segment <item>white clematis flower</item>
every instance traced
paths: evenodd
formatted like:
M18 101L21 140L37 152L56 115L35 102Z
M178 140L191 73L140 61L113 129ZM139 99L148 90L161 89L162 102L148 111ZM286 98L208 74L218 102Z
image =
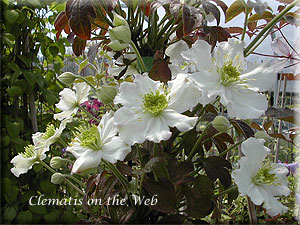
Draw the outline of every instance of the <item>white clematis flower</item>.
M103 116L98 126L93 125L88 128L81 128L77 133L75 139L72 141L71 146L67 147L67 151L71 152L75 157L77 159L74 164L72 170L72 174L85 172L85 171L97 168L100 163L102 159L109 161L107 162L116 163L118 159L122 161L131 150L130 146L124 143L120 137L116 136L118 131L114 124L113 112L111 112Z
M71 122L73 119L72 117L68 117L62 121L59 128L55 128L53 124L48 125L46 129L46 132L42 133L43 132L36 132L36 133L32 135L33 142L35 146L42 146L44 145L48 147L52 144L55 143L62 133L65 128L67 123Z
M242 119L248 119L257 118L264 114L268 105L265 95L259 93L258 91L266 91L274 85L276 79L276 75L272 66L268 63L264 63L250 69L245 69L245 62L243 54L244 43L234 38L230 38L227 42L220 43L216 48L212 56L210 57L211 46L206 42L202 40L198 40L188 51L182 53L183 57L194 62L198 71L192 74L202 92L203 96L199 103L207 104L213 100L217 95L221 97L220 102L227 107L229 117L238 117Z
M58 104L56 104L56 107L63 111L59 113L58 114L54 114L54 119L62 120L70 116L72 116L72 114L76 114L78 110L78 106L88 100L88 94L90 90L90 87L85 83L78 83L74 84L76 92L75 92L69 88L65 88L58 94L61 96L60 100Z
M152 141L157 143L163 140L167 140L172 136L169 127L175 127L180 131L187 131L193 128L198 117L189 117L181 114L196 105L202 93L197 88L193 79L189 75L183 74L178 74L175 80L169 81L167 87L162 83L158 81L154 81L146 75L137 75L133 83L123 82L120 86L120 92L115 98L114 103L124 105L115 114L115 123L119 131L120 136L130 145L137 143L141 143L147 140Z
M49 150L49 147L45 146L45 145L37 147L33 145L29 145L25 147L25 152L21 153L13 158L10 162L15 166L11 169L11 171L17 178L21 174L27 173L32 167L35 163L38 163L38 160L44 160L46 157L45 152Z
M275 216L279 214L282 214L288 210L288 208L278 201L278 196L283 195L287 197L290 193L287 183L286 177L288 170L285 166L278 164L263 162L265 158L271 151L264 145L265 140L261 139L250 138L242 143L241 149L244 155L246 155L239 160L240 169L233 171L232 175L240 193L243 195L248 195L256 206L263 204L263 209L264 207L270 216Z

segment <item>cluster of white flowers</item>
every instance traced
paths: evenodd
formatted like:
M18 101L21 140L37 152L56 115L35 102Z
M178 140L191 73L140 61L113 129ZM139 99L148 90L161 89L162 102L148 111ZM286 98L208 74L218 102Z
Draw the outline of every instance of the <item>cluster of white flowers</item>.
M237 117L243 119L259 118L266 111L268 103L266 97L262 92L268 90L274 83L276 76L274 69L268 63L256 64L247 67L243 53L244 43L233 37L226 42L220 43L211 54L211 46L203 40L197 40L190 49L182 40L174 44L165 51L170 58L172 75L172 80L166 83L152 80L147 74L138 74L135 68L131 68L131 74L134 78L133 82L124 82L120 85L118 93L114 99L114 104L120 107L116 112L105 113L98 126L92 125L85 127L80 127L74 133L75 137L66 149L76 157L71 173L81 173L97 168L103 159L111 163L122 161L131 150L131 146L137 143L142 143L147 140L157 143L168 140L172 134L169 127L175 127L181 132L185 132L193 128L197 121L197 117L189 116L183 113L193 108L199 103L205 106L220 96L220 101L227 109L229 117ZM270 150L263 147L263 140L248 139L242 146L242 150L245 156L239 161L241 168L233 172L233 176L242 194L250 196L253 202L258 205L263 203L269 214L273 215L284 212L286 208L273 197L281 194L286 195L290 193L283 178L286 171L283 167L269 165L265 166L261 163ZM49 146L56 141L73 115L77 113L80 105L87 100L90 93L90 87L85 83L74 83L75 92L69 88L63 89L60 93L60 102L55 106L63 112L54 115L55 119L62 121L60 128L55 130L54 126L50 125L45 133L37 133L33 135L34 145L26 147L25 153L18 155L11 161L14 165L12 172L17 176L28 171L33 164L46 157L45 152L49 150ZM128 46L128 39L121 44L115 40L111 46L118 45L122 48ZM187 64L194 67L193 72L181 67ZM124 24L117 24L114 29L126 28ZM113 68L108 71L117 71Z

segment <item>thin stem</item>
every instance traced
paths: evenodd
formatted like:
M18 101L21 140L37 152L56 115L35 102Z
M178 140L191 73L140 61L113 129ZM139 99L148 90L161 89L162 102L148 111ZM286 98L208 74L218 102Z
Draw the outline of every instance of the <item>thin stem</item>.
M121 174L121 172L117 169L115 165L103 159L102 160L102 161L106 167L107 166L110 169L120 182L127 191L129 183L123 174Z
M300 2L300 0L296 0L290 4L283 10L274 18L268 23L265 27L253 40L246 48L244 51L244 55L248 55L249 52L252 48L266 32L276 24L282 17L298 3Z
M94 85L92 85L90 81L89 81L85 78L81 76L77 76L79 75L75 76L77 78L82 80L87 83L90 87L96 91L97 91L97 90Z
M242 140L233 145L229 148L222 152L217 156L221 157L225 155L225 154L239 145L245 141L245 140L246 139Z
M133 48L135 53L136 53L137 57L137 59L140 65L141 65L142 73L146 72L146 68L142 58L136 46L132 40L131 43L130 43Z
M213 197L217 197L222 195L227 194L233 191L238 189L238 187L237 186L233 186L221 192L214 195L213 196Z
M68 146L60 136L58 139L58 141L64 146L62 147L67 147Z
M63 174L64 177L67 177L73 180L78 183L81 187L85 189L86 187L83 183L73 176L68 174Z
M80 194L85 195L85 193L71 182L71 180L70 182L67 178L63 177L65 181L71 185L74 189L80 193ZM41 160L39 160L37 161L51 172L52 172L53 174L57 172L53 169L51 167Z
M209 123L202 132L198 139L197 140L190 153L188 156L187 160L190 160L193 156L196 150L200 144L204 136L205 134L206 136L206 132L211 125L211 123Z
M98 122L100 122L100 120L96 118L92 115L83 107L78 104L79 109L80 109L88 115L86 116L88 116L92 119Z
M243 31L241 39L243 42L245 37L248 21L249 9L245 1L246 0L242 0L243 6L244 4L245 12L245 18Z

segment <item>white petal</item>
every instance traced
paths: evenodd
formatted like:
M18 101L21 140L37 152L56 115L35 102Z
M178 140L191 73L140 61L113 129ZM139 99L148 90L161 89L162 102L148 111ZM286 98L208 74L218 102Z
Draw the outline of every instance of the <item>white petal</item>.
M233 66L242 65L244 62L244 52L243 54L245 43L235 38L230 38L229 37L228 42L222 42L216 47L213 55L216 59L216 63L222 66L229 60L233 61Z
M33 142L34 146L38 147L41 146L45 145L46 141L47 140L43 138L44 133L38 132L37 132L33 134L32 137Z
M75 92L68 88L64 88L59 94L61 97L59 103L56 104L56 107L61 110L64 111L66 111L70 109L71 108L73 108L76 103L76 96Z
M163 117L166 122L168 126L172 127L176 127L179 131L184 132L189 130L193 128L197 121L197 117L189 117L181 114L171 109L167 109L163 111L161 116Z
M77 113L78 109L77 107L73 108L72 108L66 111L61 112L57 114L54 114L54 119L57 120L62 120L68 117L72 116L72 115Z
M11 170L11 171L17 178L21 174L27 173L29 169L31 169L33 164L37 161L36 160L33 156L33 158L25 158L20 154L16 156L10 161L14 166Z
M102 156L102 152L100 151L86 150L75 162L72 169L72 174L79 173L86 171L87 169L91 169L95 168L100 164Z
M108 139L116 135L118 131L114 124L113 112L111 111L110 113L106 113L102 118L98 126L99 131L101 140L104 142Z
M247 79L247 84L248 84L253 87L257 87L261 92L266 91L273 87L275 83L277 78L277 75L272 64L271 66L269 62L266 62L258 66L254 69L240 76L241 79Z
M242 85L237 85L233 84L233 85L225 87L223 85L220 103L227 106L228 114L229 117L238 117L242 119L251 119L258 118L264 114L267 109L268 105L267 99L265 95L259 93L255 90L252 90Z
M120 137L116 137L116 136L112 138L111 139L109 143L104 144L101 150L103 154L102 153L102 158L112 163L116 163L118 159L119 160L122 161L124 160L126 156L131 150L130 146L124 143L124 142Z
M197 40L190 49L186 51L181 54L184 58L188 60L192 60L195 63L198 70L208 70L212 68L214 68L214 64L212 63L211 54L211 47L207 42L202 40Z
M55 142L60 136L65 128L67 123L72 122L73 118L72 117L68 117L66 118L60 123L60 127L57 129L56 130L55 134L47 139L46 141L46 145L49 146Z
M251 199L254 204L257 205L261 205L263 203L264 199L265 196L263 195L264 193L261 188L253 183L252 183L248 189L247 194Z
M256 139L252 137L250 137L250 138L243 142L241 146L241 150L245 157L251 161L251 164L254 164L258 166L265 158L269 153L270 155L270 149L264 146L265 139Z
M168 82L170 90L170 92L167 97L169 98L169 103L168 108L180 113L184 112L190 109L196 105L198 103L201 96L201 93L199 89L196 85L194 80L191 75L185 74L178 74L176 78L173 80Z
M75 86L74 84L76 91L77 96L77 100L76 102L80 104L81 104L86 101L88 100L88 95L90 90L90 86L88 85L84 82L80 83L75 83Z
M214 72L211 72L207 70L203 70L192 74L193 77L196 82L196 84L201 92L202 94L199 100L200 103L204 105L205 105L211 102L216 96L217 95L213 95L210 93L212 89L214 89L219 83L219 79L220 79L218 74Z
M272 195L268 193L268 188L267 186L264 190L266 194L264 197L264 201L263 208L265 208L267 212L270 216L275 216L279 214L283 214L283 213L287 212L288 208L289 207L284 206L281 202L277 200L277 198L272 196Z
M146 115L141 112L135 112L125 107L121 108L115 112L114 120L115 124L119 130L119 135L127 144L132 145L135 143L141 143L145 141L146 130L149 119Z
M124 106L129 108L134 107L141 107L142 103L142 96L144 96L140 93L139 86L137 83L124 82L120 85L119 92L115 97L114 100L115 105L116 104L121 104Z
M284 39L283 37L278 37L276 38L272 41L271 46L275 54L282 56L282 55L287 56L289 56L290 52L289 46L288 45Z
M90 150L90 149L86 147L82 147L80 144L78 139L76 137L75 139L72 143L70 147L69 145L66 150L67 151L73 154L76 159L80 158L86 151Z
M158 142L168 140L171 136L172 134L169 129L167 122L164 118L164 116L155 116L157 117L152 117L148 123L146 130L146 136L145 138L150 141L152 141L156 143L160 143Z
M165 54L170 57L170 62L173 64L178 65L185 61L184 59L181 55L181 53L188 50L189 48L185 41L181 40L171 45L166 49Z
M136 83L138 88L138 89L135 90L137 91L143 95L152 92L150 91L154 92L157 90L162 90L163 84L164 83L160 83L162 82L152 80L149 76L145 74L146 75L136 75L135 78L134 83Z

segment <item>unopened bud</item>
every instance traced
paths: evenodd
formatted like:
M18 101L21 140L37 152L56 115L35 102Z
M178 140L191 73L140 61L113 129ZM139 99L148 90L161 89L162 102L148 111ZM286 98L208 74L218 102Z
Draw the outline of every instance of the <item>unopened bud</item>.
M63 163L63 159L60 157L57 156L53 157L50 161L50 165L53 169L57 169L61 168L61 167Z
M256 139L263 139L267 141L272 141L271 137L264 131L259 131L255 133L254 136Z
M213 127L220 132L226 132L230 126L230 121L229 123L228 119L223 116L216 116L214 120L212 122Z
M73 73L70 72L66 72L62 74L58 77L58 81L59 80L63 83L67 85L69 85L73 83L75 81L76 77Z
M51 182L54 184L59 184L63 181L64 177L61 173L54 173L51 177Z
M101 102L105 104L108 104L112 102L117 93L117 89L115 87L111 86L103 86L97 90L98 96L98 97L100 101Z
M109 47L115 51L120 51L128 47L131 41L131 32L128 24L126 20L122 17L116 13L114 13L114 18L113 23L114 27L109 29L109 34L111 42L111 43L108 44L108 48Z

